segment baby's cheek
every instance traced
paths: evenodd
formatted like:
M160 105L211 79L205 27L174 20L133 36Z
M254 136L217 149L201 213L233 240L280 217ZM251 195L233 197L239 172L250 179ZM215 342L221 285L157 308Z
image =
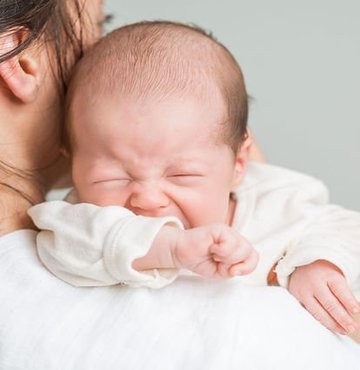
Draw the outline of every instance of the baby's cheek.
M207 225L215 223L226 223L228 214L229 204L228 198L219 196L211 189L187 189L187 191L182 192L181 196L177 193L177 197L173 196L173 203L186 221L182 221L186 228L190 228Z
M99 193L94 196L92 202L100 206L111 206L113 205L120 206L124 207L124 203L120 196L109 194L108 195L105 191L104 193Z
M213 205L209 203L195 206L189 217L189 221L191 225L191 227L195 227L207 225L215 223L225 223L224 217L219 216L219 209Z
M78 194L79 199L81 202L94 204L100 206L105 206L105 202L107 201L106 197L107 195L102 192L98 190L95 190L90 187L86 186L82 187L77 188Z

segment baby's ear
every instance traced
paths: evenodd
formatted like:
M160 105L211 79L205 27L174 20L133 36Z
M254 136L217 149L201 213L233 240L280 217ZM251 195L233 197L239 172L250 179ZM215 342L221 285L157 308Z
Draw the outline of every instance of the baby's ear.
M26 50L0 63L0 77L8 90L12 93L12 95L23 103L31 103L36 99L39 88L38 74L39 68L38 61ZM0 53L3 55L13 50L20 45L28 36L28 31L23 28L18 28L20 29L10 31L1 36L0 41Z
M236 190L236 189L240 184L244 176L246 171L249 153L249 150L251 146L253 140L251 136L249 134L239 145L236 155L235 160L234 172L233 176L232 187L232 191Z

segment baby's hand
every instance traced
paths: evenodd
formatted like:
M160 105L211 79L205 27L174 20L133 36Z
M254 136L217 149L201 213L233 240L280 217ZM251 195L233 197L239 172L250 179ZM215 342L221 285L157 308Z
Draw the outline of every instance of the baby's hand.
M332 331L342 334L348 334L354 332L358 326L352 315L359 312L360 306L350 290L348 285L341 271L333 264L324 260L319 260L307 265L297 267L290 277L289 290L312 315L325 326Z
M173 258L174 262L177 267L186 268L203 276L212 277L228 278L237 275L243 275L252 272L256 267L258 260L258 254L248 241L237 233L235 230L224 224L213 224L215 225L203 226L186 230L181 235L177 240L173 253Z

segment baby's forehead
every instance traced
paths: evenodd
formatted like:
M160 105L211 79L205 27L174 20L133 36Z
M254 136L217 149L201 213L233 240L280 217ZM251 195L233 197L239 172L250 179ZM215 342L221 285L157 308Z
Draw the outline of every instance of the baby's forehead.
M153 138L161 138L170 130L173 140L186 133L188 140L193 140L193 135L206 141L217 142L220 134L227 122L227 108L221 96L219 91L213 91L208 97L200 96L193 92L184 94L184 93L173 92L166 96L162 95L144 94L140 95L136 93L126 94L115 92L109 92L90 101L91 98L78 96L77 101L73 106L72 119L74 129L73 134L81 137L86 131L87 135L97 135L105 140L114 140L119 142L123 140L123 130L129 128L132 132L131 137L140 136L136 139L142 142L143 135L151 134Z

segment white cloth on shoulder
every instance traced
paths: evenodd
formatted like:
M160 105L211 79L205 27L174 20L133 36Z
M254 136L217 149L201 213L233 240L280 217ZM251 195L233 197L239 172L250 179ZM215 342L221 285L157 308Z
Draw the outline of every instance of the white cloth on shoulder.
M180 277L172 284L160 290L141 288L137 289L121 286L86 288L76 288L59 280L44 268L37 256L35 245L36 233L27 229L0 237L0 370L116 370L120 369L143 370L299 370L358 370L360 361L360 347L349 339L333 334L315 320L282 288L244 286L235 280L217 282L196 277Z

